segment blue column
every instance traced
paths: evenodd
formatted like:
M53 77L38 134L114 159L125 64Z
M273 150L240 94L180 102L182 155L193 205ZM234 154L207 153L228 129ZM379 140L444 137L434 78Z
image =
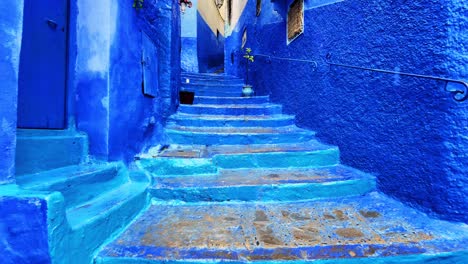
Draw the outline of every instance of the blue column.
M0 164L0 184L14 183L14 179L16 134L17 114L18 73L22 31L23 9L23 0L18 0L14 1L2 1L0 4L0 91L0 151L1 155Z

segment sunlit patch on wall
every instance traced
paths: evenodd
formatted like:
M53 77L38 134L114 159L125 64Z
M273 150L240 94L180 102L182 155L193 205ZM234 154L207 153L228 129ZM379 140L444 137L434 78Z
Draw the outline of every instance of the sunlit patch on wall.
M296 0L289 6L288 10L287 23L287 44L291 43L294 40L304 32L304 1L302 0Z
M242 50L244 48L247 41L247 28L245 28L243 32L242 40L242 44L241 46Z
M262 2L261 0L257 0L256 3L256 16L259 16L261 12L261 8Z

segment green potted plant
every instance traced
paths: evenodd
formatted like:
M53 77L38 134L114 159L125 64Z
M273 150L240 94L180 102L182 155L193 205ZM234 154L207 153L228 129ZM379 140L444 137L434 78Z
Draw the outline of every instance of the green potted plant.
M244 58L246 59L246 81L243 87L242 91L242 95L246 97L249 97L253 95L254 93L253 87L249 83L248 76L249 78L249 64L254 62L254 57L255 56L251 55L252 50L249 48L245 48L245 51L243 57Z

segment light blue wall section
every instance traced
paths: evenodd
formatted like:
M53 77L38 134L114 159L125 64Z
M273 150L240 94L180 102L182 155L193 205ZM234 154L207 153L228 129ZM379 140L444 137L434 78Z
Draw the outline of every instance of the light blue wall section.
M182 40L181 61L181 66L183 71L190 72L199 72L198 66L197 43L197 8L198 4L197 1L192 1L193 5L192 8L187 8L185 14L181 15L181 32Z
M238 27L226 41L226 72L243 76L240 46L243 27L247 28L249 35L247 46L253 48L253 53L317 61L317 70L314 64L256 57L251 73L258 96L270 94L272 100L283 104L286 113L296 114L298 125L317 131L317 135L322 141L339 146L344 163L378 175L379 189L425 211L450 220L467 221L467 183L466 175L468 168L468 141L466 135L468 124L468 102L458 103L453 100L450 93L444 91L445 83L436 81L347 69L327 65L325 58L328 53L332 54L331 61L368 67L463 79L468 79L468 40L466 36L467 6L459 1L379 1L348 0L322 6L318 1L306 1L305 32L289 45L286 45L286 7L291 1L263 1L262 14L258 19L255 15L255 1L249 1ZM231 52L235 54L232 65L229 57Z
M136 10L124 0L95 2L88 0L78 0L71 18L75 23L75 36L71 37L70 49L73 70L73 89L77 93L72 104L76 117L77 130L86 132L89 136L91 155L100 158L115 160L131 160L135 154L145 148L145 144L153 144L162 141L162 122L174 111L177 100L177 91L180 68L180 32L179 9L176 1L145 1L143 9ZM159 95L153 99L142 94L142 47L141 30L145 31L154 42L158 51L159 72L154 73L159 82Z
M16 1L2 1L0 4L0 91L0 152L2 156L0 159L0 184L9 183L14 182L15 166L15 153L16 135L17 113L18 74L22 31L23 7L23 0Z
M198 1L196 0L192 0L192 8L187 8L185 12L185 14L181 15L181 36L184 37L196 38L197 36L197 11Z
M78 130L84 131L89 135L90 147L90 153L98 157L107 158L109 154L109 132L110 112L109 108L110 96L110 46L114 39L116 32L116 23L118 6L111 4L112 0L106 0L97 2L90 0L77 0L76 12L77 16L76 21L76 47L77 53L76 60L76 64L70 66L75 69L74 78L76 89L76 118Z

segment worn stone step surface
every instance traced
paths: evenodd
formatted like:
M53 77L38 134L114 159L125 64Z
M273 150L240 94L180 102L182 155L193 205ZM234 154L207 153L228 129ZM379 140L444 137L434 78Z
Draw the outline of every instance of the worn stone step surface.
M313 201L256 203L252 202L173 204L156 202L136 221L127 230L105 246L96 258L97 263L138 263L185 262L195 263L218 262L250 263L254 262L269 263L311 263L358 263L463 263L467 258L468 229L466 225L436 220L418 211L376 192L359 197L335 198Z
M273 127L290 126L294 125L295 116L281 114L277 115L209 115L187 114L178 113L169 117L169 121L178 126L197 127Z
M216 174L206 175L180 176L156 178L154 184L150 189L153 198L164 200L178 200L186 202L215 201L285 201L302 200L359 195L365 194L375 189L375 177L347 167L338 165L338 166L310 169L301 169L296 168L282 169L240 169L222 170Z
M219 104L227 105L238 104L242 105L251 104L264 104L269 103L269 96L264 96L242 97L225 97L205 96L195 96L194 100L194 104L209 104L214 105Z
M217 80L236 79L241 80L241 79L235 76L224 74L216 74L198 73L187 73L183 72L185 73L181 73L181 78L196 78L200 79Z
M226 97L241 97L242 95L242 90L240 89L225 90L205 89L189 89L181 88L181 91L184 91L193 92L195 96L211 96Z
M192 144L199 145L230 145L253 144L266 144L283 143L304 142L314 139L315 133L311 131L291 127L279 128L265 128L251 129L243 131L239 127L231 131L226 131L225 129L211 128L203 130L198 130L193 127L175 127L172 129L166 127L165 132L168 137L170 143L175 144L181 144L188 145Z
M180 105L177 112L184 114L216 115L275 115L282 114L282 106L277 104L266 103L268 104L244 104L246 105L237 104L227 105L209 104Z
M17 183L22 189L41 191L56 191L61 192L65 199L65 203L68 208L92 199L107 191L117 188L128 180L127 172L123 163L117 162L112 163L92 164L85 164L60 168L56 169L17 177Z
M148 155L140 161L141 168L147 171L154 176L159 177L162 175L175 175L212 174L223 168L227 169L254 168L261 168L265 169L274 168L312 168L328 166L333 166L339 164L339 151L337 147L326 145L313 140L299 144L264 144L242 145L178 145L172 146L159 152Z

